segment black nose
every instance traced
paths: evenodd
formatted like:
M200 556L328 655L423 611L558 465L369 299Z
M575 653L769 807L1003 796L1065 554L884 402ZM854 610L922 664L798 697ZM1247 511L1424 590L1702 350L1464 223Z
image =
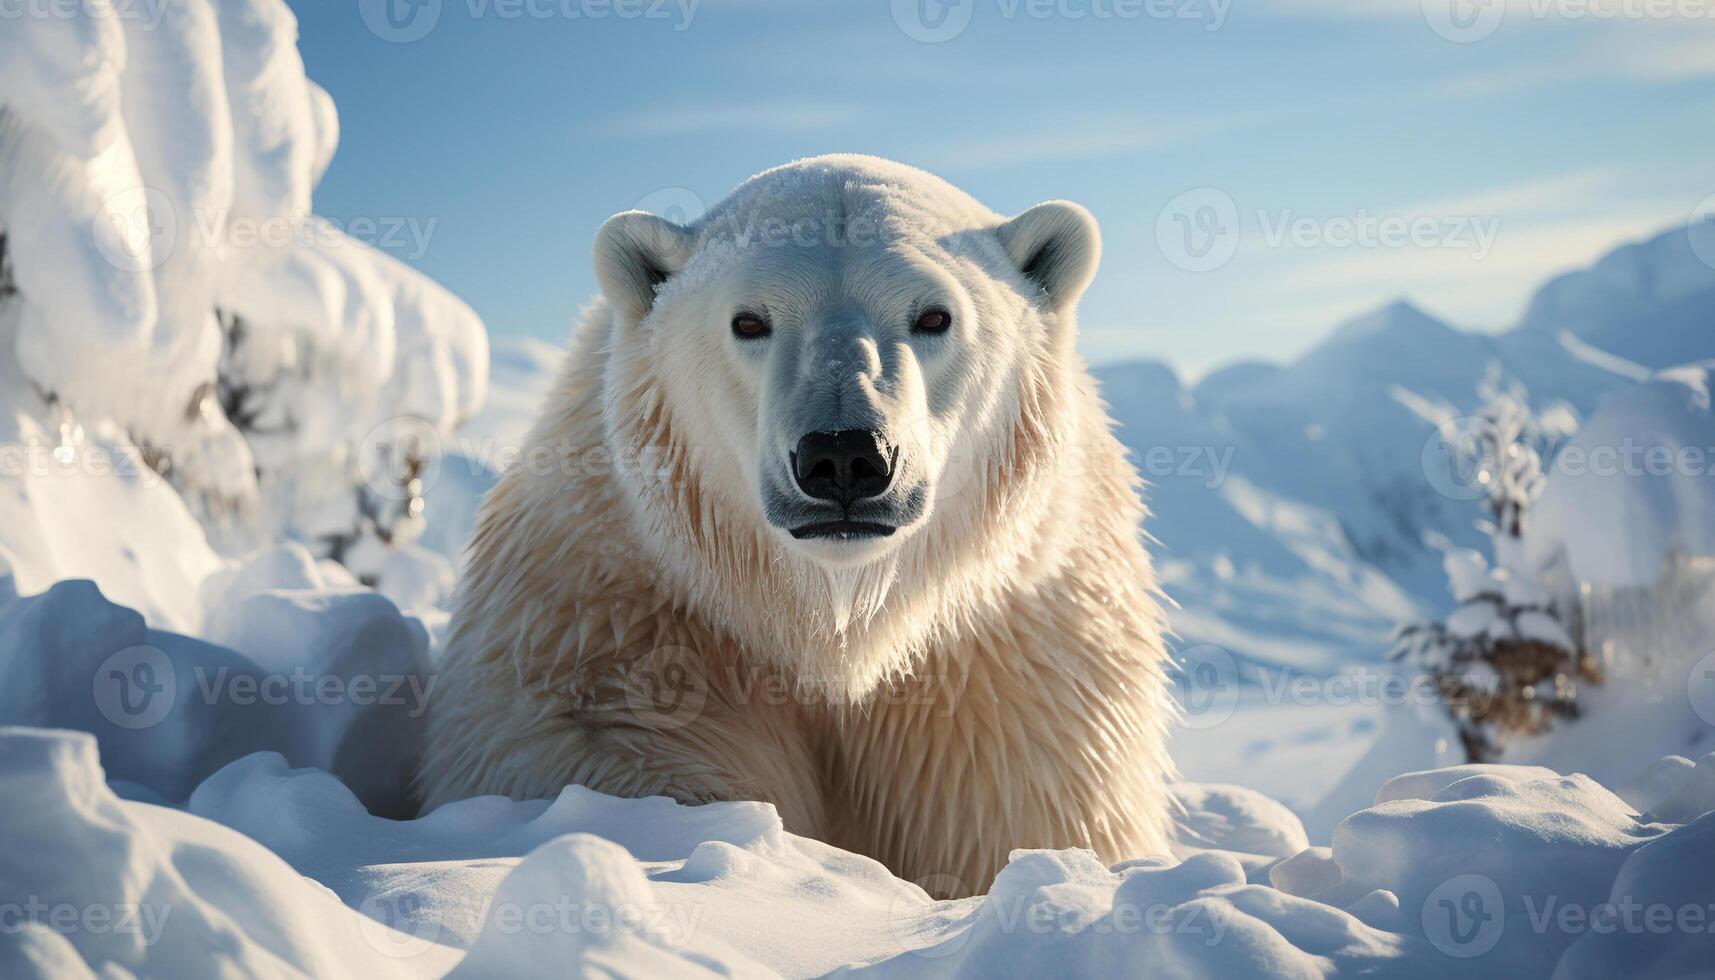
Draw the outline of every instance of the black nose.
M891 482L892 451L880 434L865 429L810 433L801 439L792 457L794 475L799 486L807 495L818 499L834 501L846 506L857 500L877 496L884 492Z

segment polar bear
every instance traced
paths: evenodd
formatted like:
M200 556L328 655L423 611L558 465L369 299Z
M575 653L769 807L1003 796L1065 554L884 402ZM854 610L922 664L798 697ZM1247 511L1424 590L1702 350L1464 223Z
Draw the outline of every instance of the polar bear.
M772 802L788 830L870 856L943 896L982 891L1015 847L1090 847L1108 861L1167 853L1171 806L1163 731L1171 716L1159 595L1141 538L1139 484L1074 345L1076 303L1098 266L1099 229L1085 208L1053 200L1005 220L937 176L876 158L843 155L802 160L757 175L686 227L637 210L607 220L593 245L601 298L585 314L558 382L518 458L483 504L428 720L429 742L418 785L427 806L478 794L549 798L571 783L616 795Z

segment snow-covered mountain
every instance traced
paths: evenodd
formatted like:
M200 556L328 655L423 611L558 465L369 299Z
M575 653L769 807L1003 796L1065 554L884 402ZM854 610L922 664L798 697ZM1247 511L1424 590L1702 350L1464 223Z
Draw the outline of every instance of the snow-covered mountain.
M1551 335L1566 330L1596 347L1650 368L1659 369L1707 358L1715 351L1715 222L1705 221L1690 227L1672 229L1649 240L1618 248L1591 267L1556 277L1537 291L1518 329Z
M1380 657L1395 622L1446 604L1438 540L1479 547L1477 495L1448 473L1441 424L1476 410L1479 384L1491 369L1523 383L1538 406L1559 401L1586 417L1606 392L1634 384L1652 368L1715 356L1715 264L1715 247L1678 228L1615 251L1589 269L1560 276L1541 288L1520 326L1496 335L1459 330L1402 301L1339 325L1326 340L1289 365L1243 361L1187 386L1165 365L1149 362L1110 364L1096 369L1119 429L1145 472L1168 589L1183 606L1174 623L1187 643L1215 643L1242 659L1309 668Z

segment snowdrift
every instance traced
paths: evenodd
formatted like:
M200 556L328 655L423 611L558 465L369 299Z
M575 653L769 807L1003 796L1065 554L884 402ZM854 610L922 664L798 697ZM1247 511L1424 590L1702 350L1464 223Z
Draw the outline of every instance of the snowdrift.
M139 977L244 976L386 977L615 975L868 976L1435 976L1682 977L1715 962L1715 891L1707 858L1715 844L1715 758L1669 761L1643 815L1588 778L1523 767L1465 767L1409 774L1382 785L1375 805L1348 818L1327 848L1306 848L1291 815L1242 789L1184 787L1189 842L1176 860L1144 859L1106 868L1086 851L1018 851L982 897L939 903L869 860L785 833L770 806L738 803L688 808L662 799L618 800L570 786L554 801L469 800L404 823L373 817L337 779L265 751L232 762L201 783L180 808L124 800L108 786L91 735L10 727L0 731L0 807L10 834L0 856L8 920L0 972L21 978L107 974L120 967Z

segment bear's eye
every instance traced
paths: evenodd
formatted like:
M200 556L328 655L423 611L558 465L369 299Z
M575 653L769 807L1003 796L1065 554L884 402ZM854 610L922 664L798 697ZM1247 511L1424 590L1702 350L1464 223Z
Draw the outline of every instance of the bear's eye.
M947 311L936 308L932 308L921 313L913 325L913 330L920 333L931 334L937 334L945 332L950 326L952 322L951 316Z
M731 323L731 328L734 335L741 339L758 339L768 336L771 332L771 328L765 320L758 315L750 313L740 313L735 315Z

